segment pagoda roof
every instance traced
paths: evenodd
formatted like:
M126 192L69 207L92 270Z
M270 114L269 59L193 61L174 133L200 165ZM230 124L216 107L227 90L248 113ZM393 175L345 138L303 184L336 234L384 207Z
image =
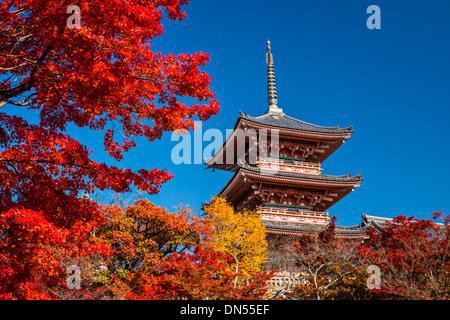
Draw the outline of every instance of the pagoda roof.
M291 235L305 233L317 233L325 230L328 226L328 224L312 224L286 221L266 220L262 220L262 223L270 233L274 234ZM366 230L368 230L372 227L369 225L363 226L359 225L351 226L340 226L336 225L335 231L338 236L347 237L366 237Z
M282 112L274 112L268 111L267 113L261 116L257 117L253 117L246 114L240 113L240 118L244 119L251 122L272 127L289 129L312 132L318 133L333 134L350 134L354 132L352 126L345 128L341 128L341 126L334 127L330 127L320 126L312 124L296 119L292 117L288 116Z
M235 149L238 143L234 143L236 137L240 141L245 139L245 135L242 130L237 130L253 126L256 128L273 128L279 130L279 137L291 139L294 141L323 141L326 148L314 153L315 160L310 161L324 162L328 157L342 145L346 139L350 138L353 131L352 127L343 128L339 127L326 127L314 125L288 116L281 112L268 111L265 115L258 117L252 117L241 112L240 113L232 132L225 140L222 145L211 158L205 160L205 164L209 167L214 167L225 170L234 171L238 169L237 164L233 161L231 164L227 158L227 150L231 145L233 150L230 154L235 155Z
M387 226L387 222L393 222L393 219L391 218L380 217L376 216L368 215L364 213L362 215L362 224L364 225L373 224L382 225L380 226L385 227Z
M321 174L319 175L311 175L299 173L279 171L274 171L272 172L268 170L262 170L258 167L251 166L245 163L246 164L239 164L239 167L253 172L261 173L264 175L285 177L305 179L308 180L324 181L333 182L362 182L363 178L361 173L357 175L353 176L352 177L350 173L346 175L342 175L338 176Z
M271 172L267 170L262 170L257 167L253 167L246 164L239 164L238 168L233 176L218 194L220 197L225 197L234 205L247 194L252 190L252 183L247 183L253 180L253 183L261 183L267 185L277 185L286 188L298 188L321 189L333 190L337 195L334 197L332 202L327 202L321 210L326 210L351 192L354 188L358 187L363 179L361 174L355 176L347 175L340 176L322 175L312 175L297 173L290 173L278 171Z
M305 233L312 232L316 233L325 230L328 224L312 224L295 222L287 221L265 220L263 218L262 223L268 230L275 230L292 232L296 232Z
M362 220L360 224L353 226L344 226L336 225L335 230L337 236L351 238L353 237L358 238L367 238L366 231L374 228L377 233L381 234L386 226L386 221L392 221L392 219L383 217L374 216L370 216L363 213L362 216ZM316 224L312 224L289 221L262 220L262 224L268 229L269 233L284 235L292 235L311 232L321 232L329 225L327 224L322 225Z

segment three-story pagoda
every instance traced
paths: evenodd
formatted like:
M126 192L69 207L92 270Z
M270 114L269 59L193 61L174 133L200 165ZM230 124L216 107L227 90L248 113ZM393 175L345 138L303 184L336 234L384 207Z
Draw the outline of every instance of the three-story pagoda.
M208 167L235 172L233 176L218 195L226 198L238 211L245 208L258 211L269 235L287 236L313 230L323 230L329 222L328 209L358 187L363 179L361 174L353 176L349 175L335 176L322 174L321 164L346 141L353 133L352 127L326 127L310 124L287 115L277 105L277 99L273 59L269 40L267 48L268 109L263 116L253 117L241 112L232 132L214 156L204 162ZM361 226L340 228L340 233L350 236L362 236Z

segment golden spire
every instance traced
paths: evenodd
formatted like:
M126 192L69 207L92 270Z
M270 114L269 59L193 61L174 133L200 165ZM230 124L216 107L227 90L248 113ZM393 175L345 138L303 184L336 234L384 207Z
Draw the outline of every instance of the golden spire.
M273 56L271 52L270 42L268 39L267 44L267 51L268 51L266 55L266 63L271 66L273 65Z
M277 105L277 94L276 89L275 76L273 62L273 56L271 52L270 42L268 39L267 44L267 51L266 55L267 71L268 94L268 99L269 107L266 113L269 112L281 112L282 114L282 109L278 108Z

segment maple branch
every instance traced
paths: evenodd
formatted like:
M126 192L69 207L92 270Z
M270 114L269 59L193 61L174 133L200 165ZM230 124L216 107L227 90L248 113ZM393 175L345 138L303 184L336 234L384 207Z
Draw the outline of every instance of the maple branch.
M28 65L28 63L22 63L22 64L7 68L0 67L0 71L9 71L17 69L22 67Z
M29 11L30 10L27 10L23 8L22 9L18 9L18 10L11 12L14 14L19 15Z
M30 74L29 80L23 83L12 89L0 91L1 98L0 103L7 102L5 103L10 103L10 98L15 97L25 92L30 90L33 86L35 81L34 77L40 67L44 61L46 57L53 47L49 44L38 59Z
M55 188L55 186L50 185L47 183L41 180L37 180L33 178L33 177L29 175L25 175L20 172L18 172L16 168L13 165L12 167L13 169L16 174L21 177L29 180L38 184L44 185L51 189L55 192L65 197L66 196L67 196L64 192L60 190ZM42 199L36 198L39 202Z
M35 96L36 94L37 93L33 93L25 99L21 101L14 101L9 99L5 99L1 102L0 103L0 108L9 103L17 106L27 106L32 102L25 102L31 99L31 97Z
M11 0L9 4L6 8L5 11L7 11L11 8L15 1L16 0Z

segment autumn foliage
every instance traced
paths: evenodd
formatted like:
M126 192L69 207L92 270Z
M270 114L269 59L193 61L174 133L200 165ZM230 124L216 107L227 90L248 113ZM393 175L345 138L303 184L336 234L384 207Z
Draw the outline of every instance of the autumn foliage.
M207 63L209 56L205 53L172 55L152 51L150 41L163 33L162 19L182 20L186 15L181 8L188 0L134 1L79 1L81 28L69 29L67 21L73 12L66 13L70 3L65 1L7 0L0 2L0 174L0 296L9 299L55 298L51 293L42 294L37 288L50 287L64 282L66 270L63 262L94 254L110 256L110 247L88 236L106 222L96 203L79 198L82 193L97 190L110 190L121 193L137 189L150 194L159 192L161 185L173 177L166 170L154 169L131 170L97 162L91 158L91 150L66 133L71 125L102 132L106 152L114 159L120 161L125 152L136 146L135 137L144 137L149 141L159 139L165 131L194 128L194 118L205 120L218 112L219 106L209 88L211 77L199 69ZM38 114L37 120L27 119L16 115L18 108L34 110L29 114ZM196 104L187 105L180 100L191 97Z
M279 246L279 253L284 252L301 271L303 281L285 296L290 299L343 299L362 300L379 299L386 300L449 299L450 287L450 249L448 240L450 216L439 212L434 212L433 220L417 219L413 217L397 216L379 231L373 227L367 231L367 238L352 240L340 238L335 232L333 222L323 232L305 234L294 240ZM378 286L371 285L374 276L378 276ZM370 271L371 266L380 271L378 275Z
M294 238L271 238L271 262L280 265L288 262L292 273L293 269L295 276L301 279L300 284L285 292L281 290L272 292L275 298L283 295L286 299L305 300L350 299L370 299L371 294L366 285L367 273L359 267L352 250L361 243L356 239L344 239L339 237L335 230L335 217L333 217L327 227L322 232L308 232Z
M267 256L267 249L268 245L266 239L267 233L264 226L261 223L261 219L259 215L253 212L246 210L239 212L235 212L234 208L223 198L215 197L204 207L205 213L212 226L212 245L215 251L226 254L232 257L233 261L227 269L231 272L238 272L245 276L251 275L262 270Z
M71 128L78 127L98 133L111 160L119 162L141 137L150 142L160 138L164 133L180 129L194 129L196 119L205 120L218 113L219 105L210 89L211 77L201 70L209 61L208 53L177 54L154 52L150 41L164 33L162 19L181 20L186 16L182 9L190 0L79 0L76 4L80 10L80 28L68 28L68 20L74 12L67 12L70 2L59 0L0 0L0 299L257 299L269 297L267 283L274 273L262 271L267 252L266 232L257 215L249 211L237 212L223 199L215 198L205 208L205 217L196 216L185 206L171 212L142 198L128 205L111 204L106 205L81 197L82 193L104 191L120 194L137 191L150 195L158 193L162 185L173 177L164 169L129 169L98 162L92 158L92 151L69 134ZM284 297L292 299L450 299L449 217L437 211L434 215L436 221L397 217L381 233L374 229L369 230L364 243L345 242L336 235L334 221L321 233L303 235L283 245L283 250L301 271L303 282ZM381 269L381 287L370 290L366 284L370 264ZM80 269L80 287L71 288L73 274L67 274L72 265Z
M357 256L362 266L377 265L381 272L381 287L376 291L378 299L441 299L446 300L450 299L450 246L449 242L450 230L450 215L446 215L441 212L434 212L433 220L417 219L413 217L398 216L384 228L382 234L378 233L373 229L369 231L369 239L357 248Z
M101 262L105 267L95 278L93 289L101 293L100 298L107 299L212 299L253 299L263 297L266 292L265 282L271 274L255 272L247 276L248 282L235 286L234 277L242 275L226 270L232 258L228 255L216 252L211 245L211 226L208 220L194 216L188 208L182 208L172 213L145 200L137 200L132 205L122 208L116 205L103 207L102 211L109 221L96 231L98 241L110 247L113 253Z

